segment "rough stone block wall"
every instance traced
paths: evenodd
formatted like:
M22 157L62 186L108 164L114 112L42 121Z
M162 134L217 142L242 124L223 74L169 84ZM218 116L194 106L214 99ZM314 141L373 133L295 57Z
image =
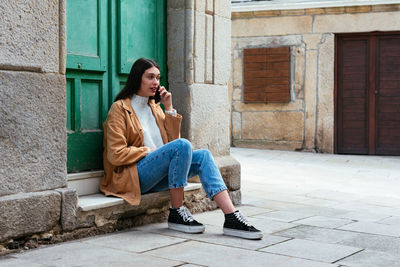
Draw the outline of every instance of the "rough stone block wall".
M232 76L232 141L233 145L257 148L287 149L292 150L301 149L303 145L304 133L304 89L305 75L304 71L305 57L305 45L300 35L292 35L288 36L271 36L249 37L232 37L232 53L233 57ZM259 103L247 104L243 102L243 49L247 48L264 47L278 47L281 46L291 46L291 87L290 91L291 99L290 103L271 103L267 104Z
M230 99L228 95L228 85L231 66L230 54L231 32L231 13L229 0L188 0L184 1L176 0L168 0L168 7L168 72L169 86L174 98L174 104L178 112L183 115L182 130L182 137L189 139L192 143L195 149L202 148L210 149L215 158L231 193L236 196L235 202L240 202L240 165L236 160L229 156L230 140L229 130L230 126Z
M60 217L61 196L58 192L52 191L42 191L44 192L27 193L15 194L8 196L0 197L0 242L7 240L9 238L17 238L29 234L49 231L58 225Z
M250 11L232 13L232 39L231 43L232 67L232 73L229 91L232 103L231 124L232 145L237 146L291 150L308 150L334 153L334 51L335 33L383 31L398 31L400 27L400 5L396 4L389 5L376 5L280 10ZM271 103L259 104L244 104L243 99L243 48L290 46L291 50L291 102L281 104Z
M0 92L1 96L0 101L0 181L0 196L24 192L31 192L62 187L66 185L66 134L65 76L59 71L63 68L60 53L64 45L60 36L63 32L60 19L64 3L57 0L47 1L24 1L5 1L0 4L2 21L0 30L1 42L0 55Z
M65 104L65 80L63 75L48 73L39 73L24 71L10 71L0 70L0 77L0 115L0 181L0 196L8 195L23 192L34 192L66 186L66 178L65 159L66 155Z
M0 188L0 241L50 230L59 226L62 206L62 194L54 189L66 187L66 156L67 151L66 114L65 54L65 27L63 19L65 15L65 0L38 1L22 0L20 1L1 1L0 8L1 23L0 28Z
M209 148L216 156L229 154L230 141L228 132L229 126L229 112L230 104L228 96L227 85L230 75L230 59L228 55L230 50L230 1L211 1L189 0L187 1L168 1L168 61L169 71L168 75L170 88L174 96L174 103L178 111L183 115L182 136L191 140L195 148Z
M0 7L0 15L1 19L0 32L0 69L22 69L40 72L46 72L59 73L59 10L60 4L58 0L40 1L36 0L34 1L22 0L20 1L2 1Z

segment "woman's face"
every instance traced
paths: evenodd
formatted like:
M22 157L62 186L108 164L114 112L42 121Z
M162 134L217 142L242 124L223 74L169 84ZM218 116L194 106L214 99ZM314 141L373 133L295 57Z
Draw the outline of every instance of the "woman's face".
M144 72L141 79L141 84L139 89L137 93L137 95L141 96L146 97L154 96L158 87L160 83L160 71L155 67L151 67Z

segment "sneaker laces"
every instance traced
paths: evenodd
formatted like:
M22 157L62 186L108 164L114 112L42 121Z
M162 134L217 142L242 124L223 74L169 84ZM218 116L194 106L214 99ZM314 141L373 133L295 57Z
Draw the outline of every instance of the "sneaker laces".
M183 206L177 209L177 210L179 214L185 222L193 222L194 220L194 219L192 215L188 209L185 207Z
M251 225L244 216L243 214L242 214L238 211L234 213L234 215L238 221L244 224L249 227L251 227Z

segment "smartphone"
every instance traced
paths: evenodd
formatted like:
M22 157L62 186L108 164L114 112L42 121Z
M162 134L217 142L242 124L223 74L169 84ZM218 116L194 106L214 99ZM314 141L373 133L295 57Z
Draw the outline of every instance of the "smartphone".
M154 96L155 102L156 103L160 102L161 98L160 93L159 89L160 91L160 87L159 85Z

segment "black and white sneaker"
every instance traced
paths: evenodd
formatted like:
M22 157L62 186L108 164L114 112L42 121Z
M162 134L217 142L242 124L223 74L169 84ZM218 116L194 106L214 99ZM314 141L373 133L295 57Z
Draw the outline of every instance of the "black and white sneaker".
M262 239L263 235L262 232L251 225L249 223L243 215L237 210L236 212L228 214L225 214L225 223L224 221L223 231L225 235L234 236L243 238L248 239Z
M186 207L182 206L179 208L170 208L170 213L168 219L168 228L170 229L179 231L187 233L200 233L204 232L205 228L205 226L195 220L190 212Z

